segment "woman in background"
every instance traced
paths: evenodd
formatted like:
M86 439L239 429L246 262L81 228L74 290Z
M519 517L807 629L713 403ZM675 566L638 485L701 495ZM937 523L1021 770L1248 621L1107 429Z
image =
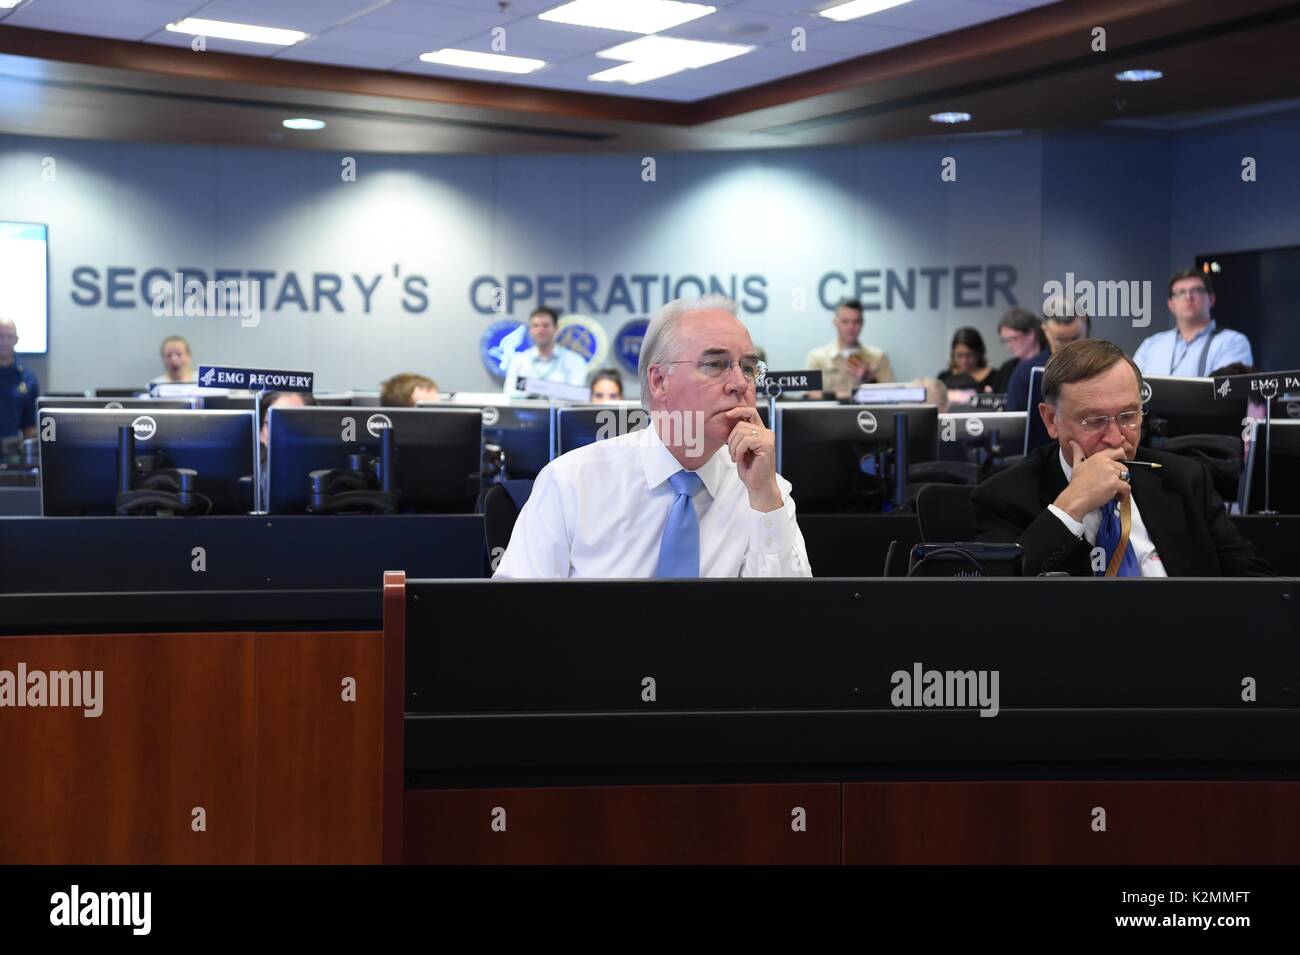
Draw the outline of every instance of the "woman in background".
M151 380L150 384L179 383L196 383L196 373L192 363L190 347L186 339L178 335L171 335L163 339L160 348L160 355L165 373Z
M623 389L621 375L616 369L606 368L596 371L591 379L591 403L604 403L622 400L623 396Z
M987 364L985 344L979 331L972 327L960 327L953 335L948 369L939 373L938 378L948 389L950 400L954 403L961 403L977 392L992 393L994 369Z

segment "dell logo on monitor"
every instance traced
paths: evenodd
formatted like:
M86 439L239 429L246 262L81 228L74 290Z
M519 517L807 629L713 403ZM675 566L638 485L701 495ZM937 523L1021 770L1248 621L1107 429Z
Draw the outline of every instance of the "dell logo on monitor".
M493 426L497 424L500 416L497 408L489 406L482 408L482 418L484 425Z
M139 441L147 441L156 433L157 427L155 419L147 414L134 419L132 423L135 439Z
M392 423L390 418L383 414L374 414L367 419L366 426L368 433L373 437L378 438L384 429L392 428Z
M859 413L857 417L857 423L860 429L865 433L870 435L876 432L878 425L875 415L869 411L864 410Z
M1145 405L1150 401L1154 390L1148 381L1143 381L1140 387L1140 399L1142 404Z
M981 436L984 430L984 424L981 418L973 416L966 418L965 425L965 430L970 437L977 438Z

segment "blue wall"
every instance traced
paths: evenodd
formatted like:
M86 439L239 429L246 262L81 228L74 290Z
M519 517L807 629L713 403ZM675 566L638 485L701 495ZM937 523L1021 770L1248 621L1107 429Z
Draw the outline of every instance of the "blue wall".
M936 308L920 282L913 304L869 311L864 339L887 348L901 377L932 374L943 365L951 331L967 323L984 330L993 361L1004 360L993 326L1007 304L980 286L962 295L953 289L954 268L981 280L990 266L1015 269L1014 295L1025 308L1040 309L1045 280L1150 280L1156 298L1150 330L1123 319L1099 319L1095 330L1132 349L1146 333L1165 327L1164 284L1170 271L1200 252L1300 244L1300 186L1289 174L1300 146L1300 121L1295 113L1181 133L1089 130L761 152L658 155L655 182L643 182L640 156L357 156L357 181L343 182L339 155L0 137L0 218L47 222L51 239L51 349L48 358L30 360L49 389L138 383L158 373L157 342L171 331L188 336L200 360L313 369L324 388L370 387L398 369L431 373L446 390L495 387L478 358L480 334L501 315L483 314L471 305L470 286L481 276L590 275L604 294L618 275L761 277L761 308L743 316L775 366L800 366L808 349L830 339L829 316L818 300L819 279L862 271L869 298L885 306L885 270L947 269ZM234 318L158 318L140 298L140 273L149 267L180 268L293 271L305 283L306 311L289 299L250 329ZM108 267L135 269L131 307L110 308L105 286ZM312 312L312 273L334 273L344 284L341 315L326 301ZM609 335L662 300L657 280L648 299L597 316ZM77 305L72 273L82 267L98 270L99 302ZM351 277L381 277L367 314ZM1240 156L1258 158L1259 182L1240 182ZM943 158L956 159L956 182L940 179ZM40 177L44 157L57 160L55 181ZM423 301L408 292L403 283L418 275ZM826 295L848 290L831 280Z

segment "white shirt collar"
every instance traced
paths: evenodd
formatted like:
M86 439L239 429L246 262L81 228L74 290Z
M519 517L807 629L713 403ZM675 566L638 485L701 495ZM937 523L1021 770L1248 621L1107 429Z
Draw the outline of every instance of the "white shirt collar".
M647 437L640 432L631 433L637 438L641 462L647 485L652 490L667 481L670 476L682 470L682 466L663 443L652 422L646 427ZM722 460L721 456L727 454L727 445L722 445L711 457L695 470L711 498L716 498L719 492L724 468L729 461Z
M1068 462L1062 450L1060 450L1058 445L1058 454L1061 466L1067 481L1068 482L1072 480L1072 467Z

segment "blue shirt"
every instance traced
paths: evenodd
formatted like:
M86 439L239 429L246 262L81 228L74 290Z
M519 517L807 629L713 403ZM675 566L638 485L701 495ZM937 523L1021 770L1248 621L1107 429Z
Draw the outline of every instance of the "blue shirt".
M526 351L515 353L508 367L503 391L508 394L520 394L519 383L527 379L537 379L560 382L568 385L581 386L586 384L587 362L574 351L557 344L549 360L543 360L537 347L533 346Z
M39 394L39 383L35 375L16 361L10 366L0 367L0 438L7 438L19 434L27 428L36 428L36 407Z
M1190 377L1204 377L1224 366L1237 362L1253 366L1252 350L1247 337L1239 332L1223 328L1210 339L1217 325L1213 320L1188 343L1184 340L1176 327L1150 336L1143 341L1135 353L1134 360L1144 375Z
M1032 368L1045 366L1051 356L1050 349L1045 348L1036 355L1028 359L1022 360L1014 369L1007 387L1005 410L1010 411L1027 411L1028 395Z

